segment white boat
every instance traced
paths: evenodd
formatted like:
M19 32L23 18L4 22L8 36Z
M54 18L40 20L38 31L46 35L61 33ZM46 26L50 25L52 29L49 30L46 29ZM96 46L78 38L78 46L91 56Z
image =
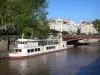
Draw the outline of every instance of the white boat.
M49 39L37 40L29 39L25 39L21 38L23 39L18 39L16 42L16 48L15 46L12 53L9 53L9 57L12 58L24 58L37 55L49 53L62 50L67 49L67 42L66 41L62 41L62 37L59 39Z

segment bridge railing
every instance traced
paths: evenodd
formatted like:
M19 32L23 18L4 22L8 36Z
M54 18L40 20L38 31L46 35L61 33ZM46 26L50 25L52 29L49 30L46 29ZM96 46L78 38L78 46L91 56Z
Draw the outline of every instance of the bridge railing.
M100 35L66 35L68 36L63 36L63 40L69 40L82 39L100 39Z

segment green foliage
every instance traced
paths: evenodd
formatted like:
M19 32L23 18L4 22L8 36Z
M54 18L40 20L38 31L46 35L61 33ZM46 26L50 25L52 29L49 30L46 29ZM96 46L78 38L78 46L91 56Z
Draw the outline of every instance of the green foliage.
M18 35L22 35L20 34L25 33L26 36L30 36L30 35L34 37L38 37L42 35L47 35L47 34L49 31L49 27L48 22L46 17L47 13L46 11L47 5L46 0L0 0L0 26L2 26L6 28L4 29L8 31L7 34L8 34L7 37L9 34L10 33L16 33Z
M80 29L78 27L77 31L77 34L80 34Z
M63 36L70 34L66 31L62 31L62 35L65 35Z
M23 30L24 34L24 38L30 38L27 36L31 36L31 32L30 34L31 30L29 27L24 27Z
M32 13L30 13L32 9L33 8L29 5L32 5L25 2L23 2L27 0L1 0L1 4L2 3L0 7L0 24L1 26L5 26L6 30L10 31L8 32L13 32L17 31L18 35L20 33L22 33L23 28L25 25L27 21L30 17L30 14Z
M50 30L51 34L54 34L52 35L57 36L57 32L58 33L60 32L54 29L52 29Z
M8 41L8 52L9 50L9 37L12 33L12 35L18 35L18 36L22 35L23 32L25 34L25 38L30 37L28 36L38 37L43 36L47 36L47 35L49 31L49 27L48 22L46 17L47 13L46 11L47 5L46 0L0 0L0 26L3 27L4 27L5 32L4 34Z
M100 19L97 19L92 22L96 30L100 33Z

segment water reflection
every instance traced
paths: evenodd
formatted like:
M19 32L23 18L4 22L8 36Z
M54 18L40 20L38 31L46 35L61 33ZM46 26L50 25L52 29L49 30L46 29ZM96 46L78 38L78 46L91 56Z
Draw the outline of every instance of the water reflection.
M36 75L41 75L39 74L40 72L40 71L44 73L45 73L44 70L45 72L44 68L45 70L44 65L45 64L41 62L41 59L35 58L30 58L26 59L16 60L12 60L9 62L9 66L11 70L15 70L16 71L12 71L12 75L13 73L16 75L30 75L28 74L33 75L33 74ZM17 74L14 73L14 72L19 73ZM49 75L49 74L48 73L48 75Z
M46 55L35 57L30 58L26 59L14 60L10 60L9 62L9 66L11 71L10 71L12 74L15 73L14 75L30 75L28 74L32 75L34 74L35 75L43 75L41 74L46 75L55 75L53 73L55 72L56 74L56 71L60 71L60 68L62 68L66 65L67 57L67 51L62 51L64 52L59 53L61 52L55 53L54 53ZM64 59L63 60L63 61L60 60Z
M0 60L0 75L75 75L79 72L80 68L80 67L85 66L89 64L95 60L96 58L100 56L100 44L91 44L93 45L85 46L81 46L76 48L72 48L64 51L54 53L40 56L24 59L14 60L4 59L6 60Z
M7 65L9 65L8 61L10 60L6 59L8 60L1 59L0 62L0 75L9 75L9 66Z

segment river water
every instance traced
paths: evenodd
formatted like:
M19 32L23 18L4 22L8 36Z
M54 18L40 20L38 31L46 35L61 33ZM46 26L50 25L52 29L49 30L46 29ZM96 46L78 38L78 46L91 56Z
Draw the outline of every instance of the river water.
M93 61L99 57L100 57L100 43L96 43L94 44L83 46L81 46L73 48L68 49L64 51L57 52L49 54L38 56L25 59L12 60L10 59L1 59L0 62L0 75L76 75L80 70L80 68L88 65L93 62Z

